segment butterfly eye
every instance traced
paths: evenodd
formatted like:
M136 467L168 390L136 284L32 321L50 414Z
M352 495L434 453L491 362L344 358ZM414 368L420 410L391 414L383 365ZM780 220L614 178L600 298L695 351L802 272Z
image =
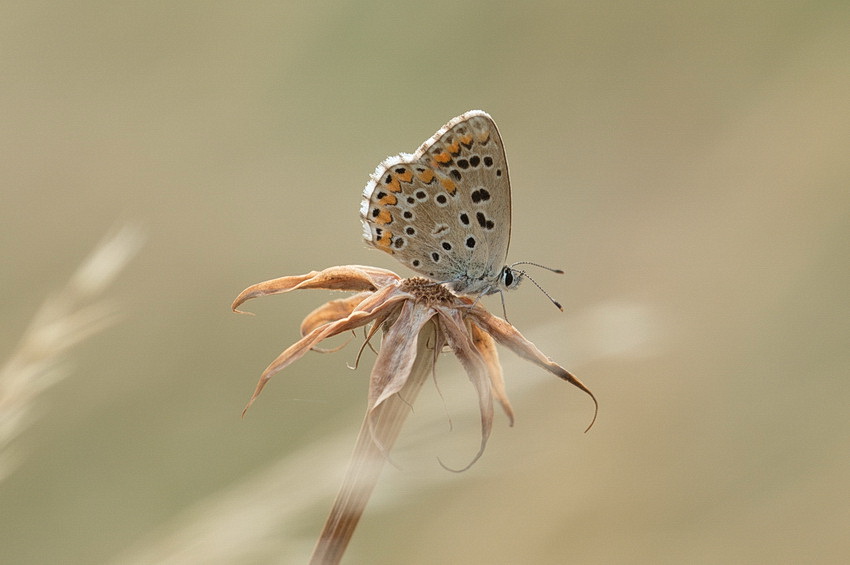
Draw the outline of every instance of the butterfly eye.
M510 289L517 287L520 283L522 279L524 273L521 271L513 271L510 267L506 266L502 269L501 277L501 281L505 288Z

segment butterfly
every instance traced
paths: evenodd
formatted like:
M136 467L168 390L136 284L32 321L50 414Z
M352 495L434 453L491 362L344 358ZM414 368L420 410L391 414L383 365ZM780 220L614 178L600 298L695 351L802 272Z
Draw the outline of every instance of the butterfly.
M421 275L449 287L458 294L482 296L516 288L525 273L505 264L511 233L511 194L507 162L503 142L491 115L481 110L471 110L450 120L412 154L403 153L387 158L376 169L364 189L360 212L364 239L371 245L389 254Z

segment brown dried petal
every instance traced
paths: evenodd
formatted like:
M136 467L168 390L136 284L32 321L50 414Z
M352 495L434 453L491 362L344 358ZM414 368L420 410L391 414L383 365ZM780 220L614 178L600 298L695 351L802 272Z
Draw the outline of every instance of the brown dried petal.
M505 384L494 339L475 324L470 324L470 326L474 345L486 364L493 394L499 402L508 418L511 426L514 424L514 413L506 393Z
M576 377L559 365L553 362L540 351L533 343L529 341L513 326L504 320L491 314L481 307L477 306L470 311L473 322L481 327L484 332L489 334L498 342L512 350L517 355L536 364L572 384L589 395L594 403L594 416L587 429L590 429L595 421L598 411L598 403L592 392Z
M487 364L473 344L470 334L460 312L453 308L439 308L441 327L444 332L452 350L466 371L469 378L478 393L481 422L481 441L479 450L472 460L464 467L456 470L443 466L452 471L461 472L467 470L482 456L491 433L494 416L491 387L489 382Z
M308 351L323 340L349 330L355 329L368 323L377 320L381 322L394 313L393 305L399 302L404 302L410 297L406 294L400 293L395 286L386 286L371 295L360 303L358 308L345 318L334 322L319 326L281 353L263 372L257 385L254 393L243 411L243 415L261 392L272 376L303 356Z
M241 293L232 304L232 311L239 312L238 307L248 300L261 296L278 294L300 289L318 289L352 291L372 291L397 281L401 278L390 271L373 267L357 266L337 266L320 271L313 271L303 275L283 277L266 281L250 286Z
M413 300L405 300L398 314L398 318L385 331L380 350L371 374L368 407L370 412L392 395L400 391L409 377L410 369L417 354L417 337L422 328L435 314L433 309Z
M303 337L318 326L346 317L366 298L372 293L370 292L362 292L345 298L330 301L320 306L307 315L302 322L300 330Z

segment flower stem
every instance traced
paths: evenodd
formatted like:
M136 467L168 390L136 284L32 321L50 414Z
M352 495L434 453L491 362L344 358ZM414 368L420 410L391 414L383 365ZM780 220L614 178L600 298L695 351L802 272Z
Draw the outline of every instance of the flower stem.
M339 563L376 484L389 453L397 438L414 400L428 376L432 373L435 359L436 326L433 320L425 324L418 336L416 357L405 385L399 392L378 405L373 411L364 418L343 483L322 531L310 561L311 565L333 565Z

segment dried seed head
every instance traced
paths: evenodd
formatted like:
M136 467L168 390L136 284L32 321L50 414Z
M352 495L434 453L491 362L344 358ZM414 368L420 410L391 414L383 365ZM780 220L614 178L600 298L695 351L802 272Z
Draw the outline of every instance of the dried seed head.
M411 277L403 280L400 285L401 290L414 296L417 302L423 302L428 305L432 305L440 303L448 305L453 304L461 299L453 294L445 287L430 280L420 277Z

